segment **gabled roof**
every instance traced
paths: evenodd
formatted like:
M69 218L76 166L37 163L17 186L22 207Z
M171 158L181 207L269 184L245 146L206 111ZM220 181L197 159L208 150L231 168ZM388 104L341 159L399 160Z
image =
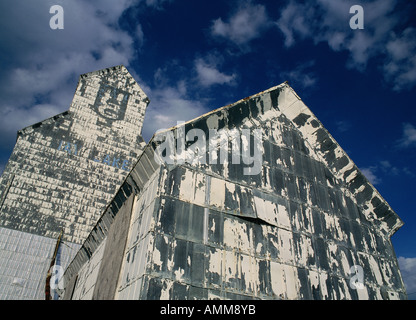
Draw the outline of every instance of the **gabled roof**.
M147 96L124 65L119 65L113 67L107 68L86 73L79 76L78 83L76 87L77 88L74 95L75 96L77 89L78 91L80 81L83 79L95 77L99 77L106 74L111 73L118 75L123 72L131 85L132 83L135 91L139 92L141 96L146 97L145 99L149 102L149 100ZM70 117L72 112L68 110L61 113L41 121L18 130L17 137L22 136L20 135L26 134L43 125L47 124L51 124L58 119L64 117Z
M353 197L367 219L377 225L379 229L390 236L394 234L404 223L372 184L368 180L317 118L296 93L289 84L286 82L218 109L209 112L185 123L157 133L152 138L148 144L152 144L155 137L169 130L174 130L182 125L194 127L199 127L201 123L209 129L219 129L226 126L232 127L241 123L245 126L260 126L272 116L284 115L301 134L312 151L312 156L324 163L338 181L344 186L343 191ZM257 104L255 100L260 97L270 101L270 107L263 103Z
M281 111L302 133L304 137L313 148L316 153L331 171L334 176L345 184L346 192L350 192L368 220L379 226L379 229L391 236L404 224L403 222L377 190L368 180L317 118L288 84L285 88L285 94L279 100L279 107Z
M130 73L124 65L117 65L119 66L115 66L90 72L80 75L79 78L78 82L83 79L87 78L98 77L105 75L109 73L113 73L117 75L118 76L123 73L124 73L130 84L134 84L135 90L139 92L141 96L148 97L145 93L137 83L133 76Z
M286 82L269 89L226 106L216 109L187 122L156 133L152 137L145 147L131 171L114 197L105 210L65 273L69 279L77 273L79 269L89 258L106 236L111 224L121 207L134 190L139 194L154 172L161 168L155 159L155 148L158 144L155 137L171 130L175 130L182 126L198 127L202 125L206 129L218 129L228 126L236 126L240 124L247 126L260 126L272 117L284 116L302 135L311 150L311 156L324 163L343 187L345 193L351 194L367 219L377 226L381 231L390 236L402 226L403 222L369 181L365 177L344 151L290 86Z
M69 111L65 111L63 112L58 114L54 116L48 118L37 123L30 125L19 130L18 129L17 136L17 137L31 132L37 128L43 125L48 124L52 124L56 122L56 120L67 117L69 117L71 116L71 112Z

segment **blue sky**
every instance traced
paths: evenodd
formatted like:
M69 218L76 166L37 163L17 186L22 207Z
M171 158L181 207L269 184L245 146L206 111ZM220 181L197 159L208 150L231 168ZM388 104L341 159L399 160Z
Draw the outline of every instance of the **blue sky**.
M409 1L383 0L363 1L336 0L302 1L243 1L139 0L53 1L2 0L0 6L0 171L5 166L14 145L17 130L68 109L80 74L123 63L133 75L150 99L143 132L146 142L157 129L170 127L180 120L189 120L211 110L264 90L288 80L290 84L406 224L392 238L409 293L416 292L416 217L412 203L416 180L416 111L416 3ZM58 4L64 8L64 30L51 30L49 7ZM351 29L349 23L351 16L349 9L356 3L364 8L364 30Z

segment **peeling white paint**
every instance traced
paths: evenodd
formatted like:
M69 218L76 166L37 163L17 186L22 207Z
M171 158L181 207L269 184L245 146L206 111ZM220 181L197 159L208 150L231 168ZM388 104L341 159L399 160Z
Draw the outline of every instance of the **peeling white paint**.
M170 298L170 293L174 283L175 282L171 281L165 279L163 282L165 286L163 287L161 291L160 300L169 300Z
M270 264L271 286L273 294L282 299L286 298L286 289L284 271L283 265L279 263L272 261L271 260Z
M230 251L226 250L224 253L224 270L224 281L227 283L234 279L240 279L241 277L241 261L234 250Z
M245 282L244 284L247 292L251 292L256 293L259 280L258 276L259 274L258 264L255 258L251 256L243 255L241 255L241 273L243 278Z
M218 249L214 249L209 252L209 260L208 271L211 273L216 274L222 277L223 273L223 251ZM215 287L217 285L213 284L211 284Z
M257 214L258 217L263 220L273 225L278 226L278 216L276 207L276 203L267 200L256 196L254 196L254 202Z
M368 262L369 260L371 270L375 277L378 285L382 286L383 284L383 278L378 264L374 257L372 255L368 255Z
M313 293L313 297L351 299L347 282L350 265L348 251L356 251L359 239L354 239L353 233L347 234L343 228L346 217L341 218L331 210L317 207L322 199L312 199L315 183L320 183L322 188L335 188L342 193L342 205L347 208L347 195L358 207L356 195L365 186L358 186L351 194L348 184L353 180L353 174L343 175L355 165L348 159L348 163L337 172L328 164L326 159L340 159L346 155L337 144L332 154L321 151L317 130L324 128L289 86L282 85L283 90L277 95L279 104L277 109L271 107L271 95L261 95L255 107L260 111L260 101L264 102L265 112L254 119L246 118L242 120L246 128L254 128L262 124L263 139L287 148L291 147L284 144L283 134L298 130L295 134L300 136L308 149L308 160L313 159L330 169L336 181L332 184L323 176L313 179L309 176L300 178L305 182L306 201L300 204L299 189L299 177L294 180L298 190L284 189L276 196L269 173L279 165L284 174L295 174L289 167L294 165L294 157L290 156L289 163L270 157L258 180L248 181L232 175L227 166L216 173L214 168L182 167L183 172L177 194L173 195L162 189L159 195L171 199L176 205L179 201L192 204L192 221L197 229L203 223L203 238L193 235L188 238L186 232L176 233L175 228L163 228L157 215L154 221L155 227L146 233L153 238L155 232L166 232L166 237L170 242L170 256L161 257L162 253L156 247L153 251L153 262L160 266L162 261L168 261L167 272L162 276L168 278L169 285L164 281L163 298L172 298L174 281L205 293L200 298L228 298L241 295L252 298L298 299L307 297ZM185 269L175 267L172 248L176 247L175 236L187 242L187 250L193 248L195 256L184 256L186 263ZM372 285L384 286L383 278L390 267L378 261L384 253L374 252L375 256L366 256L377 283ZM208 128L218 129L219 120L227 120L229 108L207 115L206 122ZM375 247L375 239L371 232L379 231L370 227L370 243L362 242L367 253ZM317 238L324 236L326 250L314 248ZM222 134L219 143L227 143L232 135L220 130ZM195 265L202 269L196 280L188 278L195 274ZM243 135L242 150L249 148L249 140ZM194 211L204 213L204 219L194 220ZM320 215L320 219L312 221L312 208ZM287 209L294 204L300 205L296 213ZM360 298L369 297L366 290L358 293ZM370 205L365 216L370 216L374 208ZM140 225L146 225L144 212ZM146 195L149 199L143 202L147 205L153 196ZM360 219L356 219L358 227L362 227ZM209 212L216 214L209 221ZM325 137L326 133L321 131L318 135ZM203 256L203 261L193 259ZM377 286L377 297L381 297ZM255 186L260 180L261 186ZM322 225L316 225L321 219ZM208 241L208 235L214 240ZM301 277L307 275L306 280Z
M327 278L328 280L328 274L323 272L319 273L319 281L321 290L322 298L325 300L329 299L329 294L328 289L326 283Z
M366 286L362 287L364 288L357 288L356 290L358 297L359 300L367 300L369 299L368 292Z
M286 289L287 299L292 300L294 300L298 298L298 287L297 283L298 279L297 273L297 269L293 267L288 265L284 265L283 267L284 269L286 285Z
M309 278L311 289L311 291L320 291L320 279L319 274L317 271L309 270Z
M287 210L286 206L285 206L278 204L277 207L278 218L278 222L279 226L290 229L291 228L291 224L288 211Z
M210 205L215 206L219 208L223 208L225 200L225 181L217 178L212 177L211 180L210 201Z
M212 225L210 229L213 234L215 231L215 219L210 220L212 221Z
M185 270L180 268L177 269L179 270L174 271L175 279L178 281L180 281L182 278L185 272Z
M278 233L279 245L279 250L280 254L279 257L283 262L288 263L293 263L294 254L293 249L293 242L292 233L284 229L279 229Z
M160 251L155 248L153 252L153 263L159 266L162 266L162 263Z

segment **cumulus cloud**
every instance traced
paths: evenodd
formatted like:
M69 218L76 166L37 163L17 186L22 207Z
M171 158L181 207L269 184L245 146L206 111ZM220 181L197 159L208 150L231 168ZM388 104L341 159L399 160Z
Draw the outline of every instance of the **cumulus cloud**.
M304 63L297 66L292 70L288 71L284 71L280 73L280 78L287 80L296 87L297 85L304 89L315 86L318 80L317 75L313 72L307 70L314 66L315 62L313 60L308 62Z
M361 171L366 177L373 185L380 184L382 181L382 176L386 176L395 177L405 175L410 177L414 177L413 172L406 167L401 168L401 167L396 166L387 160L381 160L374 165L362 168Z
M364 11L364 30L350 29L349 22L352 16L349 12L350 7L357 3L352 0L335 1L327 0L320 0L312 2L304 2L291 0L282 10L279 18L275 23L284 38L284 45L288 48L294 46L298 42L309 38L316 44L323 42L328 44L329 48L335 51L347 51L349 55L347 66L364 72L370 59L377 60L387 82L392 84L394 90L400 90L413 87L416 83L416 59L414 54L416 46L416 29L410 28L400 31L400 17L395 11L397 0L375 0L362 4Z
M379 162L379 168L383 173L388 174L395 176L399 175L400 171L400 170L398 167L394 166L388 160L384 160Z
M195 89L201 86L188 71L187 67L181 64L176 60L172 60L156 70L153 81L150 85L142 87L150 99L150 103L146 111L142 134L145 141L149 141L155 132L162 129L167 129L176 125L178 121L187 121L202 115L210 110L207 106L207 100L195 95ZM181 74L181 80L177 81L172 81L171 73Z
M17 0L5 0L0 2L0 69L0 133L2 137L0 147L4 150L10 150L15 141L17 131L28 125L38 122L68 109L73 96L79 75L84 73L122 64L128 67L130 62L135 58L135 53L143 44L145 37L140 21L134 20L133 25L129 25L129 31L121 27L123 13L130 9L136 12L141 8L161 9L163 5L171 0L94 0L90 1L74 0L70 1L54 0L35 1ZM61 5L64 11L64 29L52 30L49 25L52 15L49 10L52 5ZM139 79L132 68L128 68L135 78ZM140 85L149 88L141 80Z
M226 84L233 84L236 77L236 74L227 74L219 71L218 69L221 64L216 58L207 59L197 58L194 63L198 82L204 87L209 87L217 84L221 85Z
M309 28L310 22L314 20L315 11L312 6L305 4L299 4L294 1L290 1L288 5L281 11L281 15L276 24L284 36L284 43L286 47L290 47L295 44L295 36L301 38L299 39L304 39L311 36L311 29Z
M380 183L381 182L381 178L379 178L376 174L377 167L375 166L369 166L371 167L361 168L360 170L362 173L368 180L371 184L376 185Z
M151 99L151 101L146 112L142 135L147 142L157 130L166 129L176 125L178 121L187 121L195 118L209 111L209 109L199 100L193 99L187 96L183 81L176 86L167 86L161 87L151 90L148 94Z
M250 2L244 2L225 23L221 17L213 21L211 28L211 34L215 37L227 39L239 47L243 50L249 50L248 43L254 39L259 37L264 30L270 27L271 23L268 17L265 6L261 5L253 4Z
M399 257L398 260L399 265L404 283L405 283L406 289L408 294L416 292L416 258L413 258ZM410 296L409 299L411 298Z
M393 83L393 89L397 91L410 88L416 83L416 28L407 28L400 35L393 34L390 40L387 42L386 47L388 54L385 60L385 64L382 66L385 73L385 78Z
M67 110L72 99L79 75L87 72L121 64L126 66L151 100L146 118L143 134L148 140L156 130L173 126L178 121L189 120L208 111L201 99L191 98L188 94L187 89L189 78L174 84L161 80L166 76L160 68L158 83L145 83L128 64L134 60L139 46L145 42L145 34L140 21L131 18L127 29L121 26L123 14L137 15L144 6L160 9L171 0L126 0L114 1L110 0L90 1L72 0L74 1L47 0L40 2L21 0L5 0L0 3L0 63L1 70L0 83L0 132L2 136L0 148L9 151L14 144L17 130ZM219 71L219 63L205 57L195 61L194 67L198 76L197 85L208 86L216 84L229 84L236 76ZM49 12L50 6L58 4L64 8L64 30L51 30L48 22L52 16Z
M0 36L2 40L0 47L0 66L2 71L0 79L0 133L2 137L1 148L10 148L15 141L16 131L26 126L67 110L71 101L79 75L90 71L121 64L128 65L134 54L133 45L135 36L129 34L120 28L118 21L123 12L133 3L129 0L113 1L108 0L87 2L78 0L68 1L45 1L37 2L21 0L6 1L0 3ZM52 30L48 24L52 16L49 12L49 8L56 3L64 8L64 30ZM137 28L139 38L143 36Z
M402 137L398 142L398 146L401 148L413 147L416 146L416 127L409 123L404 123L403 126L403 132Z

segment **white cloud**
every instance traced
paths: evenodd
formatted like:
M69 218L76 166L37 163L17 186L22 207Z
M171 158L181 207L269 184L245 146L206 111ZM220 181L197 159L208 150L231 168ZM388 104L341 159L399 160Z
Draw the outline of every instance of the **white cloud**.
M377 169L377 167L371 166L369 167L360 169L360 170L364 176L368 179L371 184L375 185L380 183L381 181L381 180L378 176L377 177L375 172Z
M416 84L416 28L407 28L399 35L393 34L392 38L387 42L386 47L388 55L387 54L383 68L385 72L385 78L393 83L394 83L393 89L398 90L410 88Z
M416 258L413 258L399 257L398 260L399 265L403 280L405 284L406 288L408 294L416 292Z
M215 50L212 51L207 53L202 56L198 55L193 61L193 72L189 72L189 66L181 64L178 60L174 59L165 63L165 65L157 69L154 74L154 85L151 87L144 87L143 89L150 99L150 103L146 112L143 129L143 137L147 142L157 130L169 128L176 125L178 121L188 121L198 117L212 110L208 105L210 99L205 98L201 98L201 91L205 91L215 85L234 85L237 77L234 73L230 74L219 71L224 62L223 56ZM182 80L172 83L170 75L173 73Z
M327 42L331 49L335 51L346 50L350 51L350 59L349 63L351 67L361 68L365 66L369 58L380 51L384 45L385 37L398 20L388 15L394 10L395 0L378 0L365 4L364 8L365 24L365 30L353 30L349 28L349 20L352 16L349 12L350 7L356 3L352 0L336 1L322 0L312 3L311 2L301 3L297 1L291 0L287 7L282 10L281 15L276 24L283 34L285 38L285 45L288 47L295 45L297 39L302 40L310 37L315 43L323 42Z
M61 112L60 108L55 105L47 104L38 104L34 106L29 111L23 108L16 108L8 107L4 108L1 112L4 118L1 122L2 127L1 130L4 131L14 131L14 134L16 134L15 128L21 129L25 127L36 123L40 121L48 118Z
M151 101L146 112L142 135L147 142L157 130L169 128L176 125L178 121L189 121L206 113L210 110L201 101L190 98L186 96L186 89L184 89L184 83L182 82L175 87L173 86L167 86L155 89L147 93Z
M285 37L285 41L284 43L286 47L290 47L295 44L295 35L303 39L311 36L311 30L308 26L313 18L314 13L313 9L307 7L307 5L299 4L291 0L288 5L282 10L281 15L279 19L276 24Z
M406 167L402 168L393 165L390 161L386 160L381 160L374 165L370 166L360 169L364 175L373 185L380 184L382 180L381 176L400 177L404 175L411 177L415 177L414 176L413 172Z
M416 146L416 127L409 123L404 123L403 126L403 135L401 139L398 142L399 147L405 148L410 147Z
M137 45L142 45L145 37L140 22L136 20L130 33L120 28L119 21L126 9L139 4L159 9L167 0L124 0L114 1L110 0L90 1L74 0L70 1L48 0L37 2L22 0L6 0L0 2L0 67L2 71L0 75L0 131L1 139L0 148L8 150L14 145L17 130L45 119L68 109L73 96L79 75L84 73L122 64L129 67L129 63L135 56ZM62 5L64 12L64 30L51 30L48 22L52 16L49 12L49 7L56 4ZM129 68L136 80L138 76Z
M379 167L382 172L388 174L395 176L399 175L400 169L394 166L387 160L384 160L379 162Z
M236 77L235 74L228 75L219 71L217 68L217 63L209 63L203 59L199 58L195 60L195 70L196 68L198 82L204 87L209 87L217 84L221 85L226 84L233 84Z
M136 28L136 32L135 36L140 46L143 44L144 40L144 34L142 28L142 27L139 23Z
M393 90L400 90L416 86L416 58L414 54L416 47L416 31L413 27L402 31L394 31L399 29L401 16L395 10L397 0L375 0L362 4L364 11L364 30L352 30L349 26L349 21L352 16L349 12L350 7L357 3L352 0L333 1L329 0L320 0L312 2L304 2L292 0L282 9L279 19L275 23L283 35L285 47L293 47L299 41L310 39L316 44L324 41L333 51L347 51L349 55L347 67L365 71L369 59L382 57L375 61L381 61L379 67L384 73L385 80L393 85Z
M260 36L263 30L270 26L270 22L266 12L266 8L262 5L256 5L249 2L244 2L233 15L229 18L228 22L224 22L221 18L216 19L211 26L211 32L213 36L218 37L225 38L232 42L241 48L241 49L248 50L247 46L250 41Z
M205 104L206 100L196 97L191 96L189 91L194 92L192 89L196 86L200 86L188 72L181 80L175 83L171 83L169 74L173 72L177 74L180 72L185 72L186 68L178 63L175 59L166 63L166 65L155 71L154 78L154 85L142 87L151 101L146 111L142 134L145 141L149 140L157 130L166 129L176 125L178 121L187 121L202 115L210 110Z
M55 1L47 1L37 2L17 0L13 1L2 1L0 5L0 36L2 40L0 47L0 65L3 71L0 80L0 133L3 137L1 147L9 147L14 143L16 131L29 124L37 122L68 109L80 74L119 64L128 65L133 56L133 37L118 27L118 21L122 13L133 2L128 0L118 1L105 0L98 3L75 0L69 2ZM52 16L48 11L52 4L61 4L64 10L64 30L51 30L48 22Z
M315 62L314 61L310 61L299 65L291 71L284 71L280 73L280 77L284 80L287 80L296 87L297 85L304 89L315 86L318 80L317 75L313 72L307 72L308 69L314 66Z

